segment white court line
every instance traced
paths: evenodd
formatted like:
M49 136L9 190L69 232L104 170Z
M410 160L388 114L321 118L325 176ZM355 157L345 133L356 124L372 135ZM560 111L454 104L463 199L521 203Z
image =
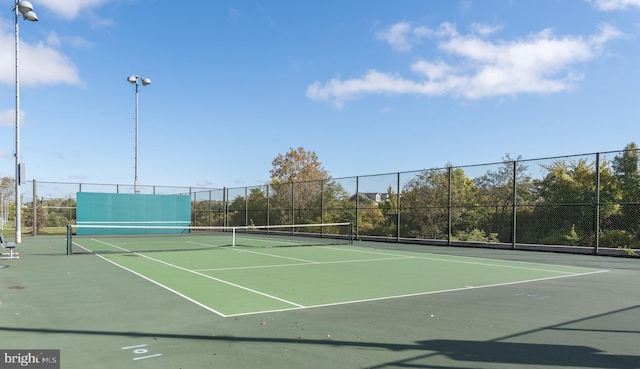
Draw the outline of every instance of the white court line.
M305 308L305 306L271 295L255 290L230 282L204 274L172 264L135 252L134 254L159 263L207 278L222 283L260 295L286 303L294 306L298 308ZM177 291L154 280L130 269L123 266L98 254L95 255L119 267L143 278L181 297L223 317L226 317L226 315L199 302ZM131 251L99 240L94 240L109 246L115 247L124 251L130 252Z
M212 271L240 270L245 269L257 269L279 267L301 266L310 265L321 265L336 264L355 263L377 261L384 261L397 260L412 259L415 257L409 256L399 257L380 258L372 259L348 260L340 261L322 262L304 263L286 264L266 265L254 266L236 267L220 268L204 269L200 269L194 270L199 272Z
M218 315L222 317L226 317L228 316L212 308L189 297L169 287L139 273L123 266L98 254L95 255L100 258L118 267L134 274L152 283L173 293L201 307Z
M145 258L177 269L198 275L199 276L209 279L241 289L250 292L279 301L298 307L304 307L304 306L281 298L271 295L237 284L217 278L189 269L160 260L144 255L140 253L133 253ZM119 265L115 261L114 264Z
M145 276L106 258L98 254L99 257L113 264L184 298L222 317L233 317L305 309L335 306L367 302L387 300L458 291L511 285L579 276L608 272L610 270L595 270L591 272L579 273L562 272L562 271L542 269L465 261L453 260L431 257L412 256L389 253L360 250L337 248L323 246L323 248L345 251L392 256L388 260L409 259L420 259L489 266L559 273L566 275L549 277L520 281L478 286L467 286L459 288L382 297L306 306L292 302L239 285L185 268L152 258L139 253L134 254L175 268L242 289L292 305L294 306L289 308L259 311L226 315L183 294ZM336 262L325 262L328 263L339 263L372 261L376 259L365 259L361 260ZM461 256L461 258L495 261L500 261L493 259L473 258ZM118 248L124 251L130 251L117 246L96 240L110 246ZM323 264L322 262L306 262L300 265ZM536 263L520 262L528 264L538 264ZM506 260L505 262L519 262ZM385 257L378 260L387 260ZM271 257L275 255L265 254ZM250 251L244 250L235 250L239 251Z
M134 360L134 361L147 359L155 357L162 356L162 354L154 354L150 355L142 357L138 357L131 359Z
M226 250L239 252L243 252L256 254L266 256L277 258L287 259L289 260L300 261L309 264L314 264L318 262L302 259L271 254L254 251L240 249L233 247L228 247L223 249ZM203 246L212 246L207 244L188 241L188 243Z
M417 259L439 261L445 262L465 264L515 269L549 272L571 275L581 275L584 273L578 273L566 271L562 271L553 269L547 269L510 265L506 265L489 263L485 263L477 261L454 260L436 257L435 254L427 254L430 255L435 255L430 257L420 256L417 255L412 258ZM594 270L591 268L587 268L562 265L553 265L529 262L480 258L461 256L453 256L459 258L479 260L484 260L494 262L499 262L521 264L548 266L556 266L566 268L583 269L589 269ZM368 251L362 250L344 248L330 247L326 247L324 248L343 251L392 256L396 256L398 257L403 256L400 254ZM598 270L601 271L607 272L610 270Z
M521 281L500 283L480 286L467 286L459 288L415 293L374 298L338 302L332 303L313 305L309 305L302 308L293 308L273 310L269 310L234 314L230 314L226 317L232 317L252 315L289 311L294 310L309 309L344 305L368 302L380 301L429 295L434 294L462 291L513 285L557 279L573 277L608 272L608 270L598 270L596 271L572 275L567 275L541 278Z
M120 348L123 350L126 350L135 348L139 348L148 346L148 344L140 344L142 345L129 346Z

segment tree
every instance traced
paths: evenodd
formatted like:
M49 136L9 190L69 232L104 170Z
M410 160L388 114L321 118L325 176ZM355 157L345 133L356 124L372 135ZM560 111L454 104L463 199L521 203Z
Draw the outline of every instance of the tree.
M380 204L380 208L385 215L393 215L397 214L398 208L398 198L394 191L392 186L390 184L387 189L388 199Z
M329 173L323 168L314 150L307 152L304 148L300 147L296 149L291 148L285 155L279 154L272 162L273 167L270 171L271 175L271 187L273 191L272 204L275 211L274 218L278 224L293 224L314 223L319 221L321 217L322 193L323 181L330 179Z
M1 179L0 188L0 195L1 195L6 199L10 199L14 197L15 191L15 182L13 178L9 177L4 177Z
M448 238L449 212L451 210L451 227L456 230L472 231L477 221L477 188L472 180L468 178L462 168L450 168L450 170L426 170L415 176L405 185L401 196L402 222L403 229L410 229L405 236L430 239L444 239ZM449 182L451 186L452 206L449 209Z
M528 166L522 164L520 155L516 160L511 159L510 155L506 153L506 157L503 160L503 165L495 171L490 170L475 180L476 185L479 189L480 201L484 214L481 223L481 227L499 235L502 242L507 242L511 241L511 234L513 219L513 195L514 163L515 161L516 181L516 202L519 206L520 211L524 211L523 204L531 204L535 198L535 194L531 191L532 185L532 180L528 173Z
M537 220L536 228L537 239L527 239L525 242L561 244L576 244L575 238L580 238L580 245L587 246L592 245L594 234L595 180L595 163L581 159L568 162L563 160L557 161L548 166L541 166L549 172L542 180L535 180L533 184L537 187L539 199L533 214ZM608 218L620 210L618 204L620 196L611 167L606 161L599 164L600 170L600 202L599 211L601 218Z
M0 184L0 194L3 198L5 202L9 204L8 209L8 220L15 220L15 180L10 177L2 177Z
M25 226L32 227L34 226L34 209L35 207L36 232L45 227L49 226L49 215L45 210L41 201L35 199L32 206L28 207L24 221Z
M355 201L351 201L350 195L341 184L331 180L325 180L323 187L323 196L322 207L324 211L322 215L322 219L324 223L333 223L348 222L355 223Z
M307 152L304 148L299 147L296 149L291 148L285 155L279 154L272 162L273 167L270 171L271 179L279 183L288 183L321 180L330 178L329 174L323 167L314 151Z
M640 180L639 157L638 146L633 142L627 145L622 155L616 156L613 161L613 167L614 175L621 193L622 201L620 215L616 222L616 228L626 231L635 236L640 235Z
M249 225L267 225L267 198L264 192L261 187L255 187L250 190L249 195L247 202L247 214L249 221Z

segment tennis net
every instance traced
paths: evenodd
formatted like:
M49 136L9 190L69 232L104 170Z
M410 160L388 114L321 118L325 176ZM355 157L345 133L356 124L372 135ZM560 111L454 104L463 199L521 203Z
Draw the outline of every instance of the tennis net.
M323 224L275 225L265 226L239 226L225 227L130 225L122 224L115 225L93 224L68 225L66 238L67 254L98 253L131 253L211 249L223 247L284 247L353 244L353 227L351 223L326 223Z

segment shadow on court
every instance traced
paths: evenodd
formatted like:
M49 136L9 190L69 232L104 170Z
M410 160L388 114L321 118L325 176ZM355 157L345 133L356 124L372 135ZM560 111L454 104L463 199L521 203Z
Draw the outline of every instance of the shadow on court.
M227 318L222 318L156 286L143 279L92 256L64 256L64 240L53 237L26 238L21 248L21 259L4 262L8 267L0 270L0 349L61 349L63 368L183 368L255 368L360 369L417 368L434 369L485 368L508 369L541 368L594 368L625 369L640 368L640 295L636 286L640 276L640 262L636 260L575 255L466 249L424 248L406 250L496 259L610 269L610 272L523 284L345 305ZM129 347L143 347L153 358L142 360ZM400 246L376 244L394 250ZM379 273L390 273L382 265Z
M486 341L438 339L419 341L412 343L390 343L321 339L248 337L223 335L219 336L203 335L110 331L75 330L34 328L0 327L0 331L42 335L46 334L86 336L87 340L94 336L104 336L171 340L225 343L248 343L269 346L276 344L284 344L302 346L322 346L328 348L374 349L395 352L412 352L407 358L378 364L367 368L376 369L395 367L409 368L452 369L463 363L476 365L509 364L531 367L551 366L556 367L583 368L631 369L640 367L640 355L616 355L608 354L596 348L578 345L551 343L503 342L538 332L560 330L568 330L579 331L586 334L591 333L623 334L640 335L640 330L621 330L577 329L567 326L622 313L640 309L640 305L521 333ZM452 365L428 365L429 360L438 356L446 358Z

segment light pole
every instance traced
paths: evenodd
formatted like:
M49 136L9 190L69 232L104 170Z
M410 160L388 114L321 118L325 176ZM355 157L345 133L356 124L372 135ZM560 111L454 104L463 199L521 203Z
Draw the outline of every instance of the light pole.
M136 103L135 108L135 166L134 189L134 193L139 193L138 167L138 91L139 82L140 80L143 86L151 84L151 80L142 76L134 75L130 75L127 79L131 84L135 84L135 99Z
M25 20L32 21L38 21L38 17L34 11L32 4L28 1L15 0L14 6L15 18L15 106L15 182L15 212L16 210L15 223L16 232L15 243L21 243L21 200L20 185L22 181L26 181L26 178L21 178L25 171L21 169L20 157L20 127L19 112L20 108L19 101L19 66L18 59L19 31L19 16L21 15Z

